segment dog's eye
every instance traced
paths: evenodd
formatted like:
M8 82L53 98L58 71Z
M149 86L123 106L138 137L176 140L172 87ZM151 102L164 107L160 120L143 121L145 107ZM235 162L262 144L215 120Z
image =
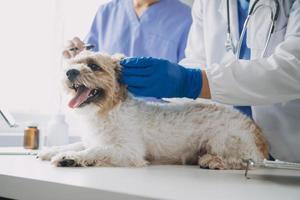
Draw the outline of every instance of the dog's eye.
M90 69L94 71L98 71L102 70L101 67L96 64L92 63L88 63L87 65Z

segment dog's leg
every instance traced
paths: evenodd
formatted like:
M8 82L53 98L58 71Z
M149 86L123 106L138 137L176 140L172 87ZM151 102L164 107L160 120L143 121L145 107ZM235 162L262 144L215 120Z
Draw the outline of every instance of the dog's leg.
M218 169L226 169L226 165L222 158L219 156L208 154L204 154L206 155L199 156L198 163L201 168Z
M127 146L126 148L120 147L110 147L106 148L100 147L92 147L94 148L89 148L79 152L64 152L59 154L52 158L51 163L57 166L65 167L86 166L112 166L135 167L142 167L147 165L148 163L144 158L143 154L136 150L130 149Z
M37 157L42 160L50 160L56 155L62 152L73 151L80 151L84 150L84 146L82 142L78 142L76 143L75 143L63 146L56 146L44 149L43 150L39 152Z
M252 159L256 161L262 159L262 154L259 152L257 147L253 138L250 134L243 134L243 135L224 133L225 134L220 134L205 141L200 145L199 152L199 158L198 163L200 167L214 169L245 169L246 165L243 161L243 159Z

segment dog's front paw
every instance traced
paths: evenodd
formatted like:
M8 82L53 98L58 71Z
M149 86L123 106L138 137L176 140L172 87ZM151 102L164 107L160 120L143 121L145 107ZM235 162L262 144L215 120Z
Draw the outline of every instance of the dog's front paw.
M52 158L53 157L58 154L60 153L60 152L59 148L55 147L50 148L44 149L38 153L37 158L41 159L42 160L46 160L50 161Z
M85 166L85 162L84 161L81 157L78 152L63 152L58 154L51 159L51 163L56 166L59 167L76 167Z
M207 154L204 155L200 157L199 158L198 163L201 168L216 169L226 169L226 166L224 162L221 157L213 155Z

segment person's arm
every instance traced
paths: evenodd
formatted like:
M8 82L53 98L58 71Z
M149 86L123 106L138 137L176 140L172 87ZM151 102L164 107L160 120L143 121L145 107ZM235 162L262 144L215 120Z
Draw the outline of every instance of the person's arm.
M300 99L300 8L300 1L295 1L293 8L291 11L288 24L286 39L277 47L273 55L267 58L248 61L244 60L233 60L231 63L222 65L217 63L206 67L205 71L200 71L201 77L199 77L199 71L193 69L189 71L191 78L186 78L184 75L187 69L177 64L163 60L150 58L144 59L131 59L129 63L123 63L123 71L131 71L132 75L123 75L124 83L128 85L129 89L134 87L133 93L136 92L147 96L162 97L189 97L185 94L190 93L193 99L198 91L197 96L204 97L223 103L234 105L257 105L270 104L289 101L291 100ZM180 89L188 92L179 94L177 91L171 89L174 85ZM129 66L134 62L135 68ZM136 79L139 84L135 87ZM184 81L190 81L187 85Z
M291 11L287 29L287 38L276 50L274 54L270 58L251 61L234 61L224 67L222 64L215 64L207 67L207 71L202 72L203 79L202 90L200 97L205 98L209 98L222 103L244 105L250 104L254 105L265 104L280 102L299 98L299 73L300 67L299 63L300 55L299 51L300 43L299 39L300 33L300 1L295 1ZM190 33L186 53L187 58L181 61L180 64L193 67L198 66L205 67L205 48L203 38L203 22L201 1L196 1L193 10L193 24Z
M300 99L300 36L294 36L285 40L281 45L276 48L275 52L271 57L264 59L260 59L248 61L234 61L226 66L222 66L217 64L212 66L207 66L206 73L208 80L212 99L221 103L241 105L257 105L272 104L282 102L286 102L291 100Z
M211 95L210 90L208 79L206 73L206 71L202 70L202 89L199 97L201 98L210 99L211 99Z
M203 73L209 80L206 85L203 77L203 85L201 97L207 97L204 91L210 91L212 99L219 102L229 104L235 104L244 105L249 104L254 105L269 104L288 101L300 98L300 14L300 0L294 2L293 6L290 12L286 35L286 39L278 46L271 57L249 61L234 61L224 66L221 64L215 64L207 67L207 71Z
M206 72L208 79L212 99L221 103L243 105L255 105L272 104L282 102L286 102L291 100L300 99L300 17L300 0L295 1L289 14L289 19L286 31L285 39L281 44L276 47L275 51L270 57L248 61L233 61L223 66L218 64L207 66Z

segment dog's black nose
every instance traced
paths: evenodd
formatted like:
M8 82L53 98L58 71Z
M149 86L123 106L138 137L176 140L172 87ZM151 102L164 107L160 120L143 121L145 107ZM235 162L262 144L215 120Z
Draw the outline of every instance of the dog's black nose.
M80 73L80 71L76 69L71 69L67 71L66 74L68 78L70 81L74 81L76 78Z

